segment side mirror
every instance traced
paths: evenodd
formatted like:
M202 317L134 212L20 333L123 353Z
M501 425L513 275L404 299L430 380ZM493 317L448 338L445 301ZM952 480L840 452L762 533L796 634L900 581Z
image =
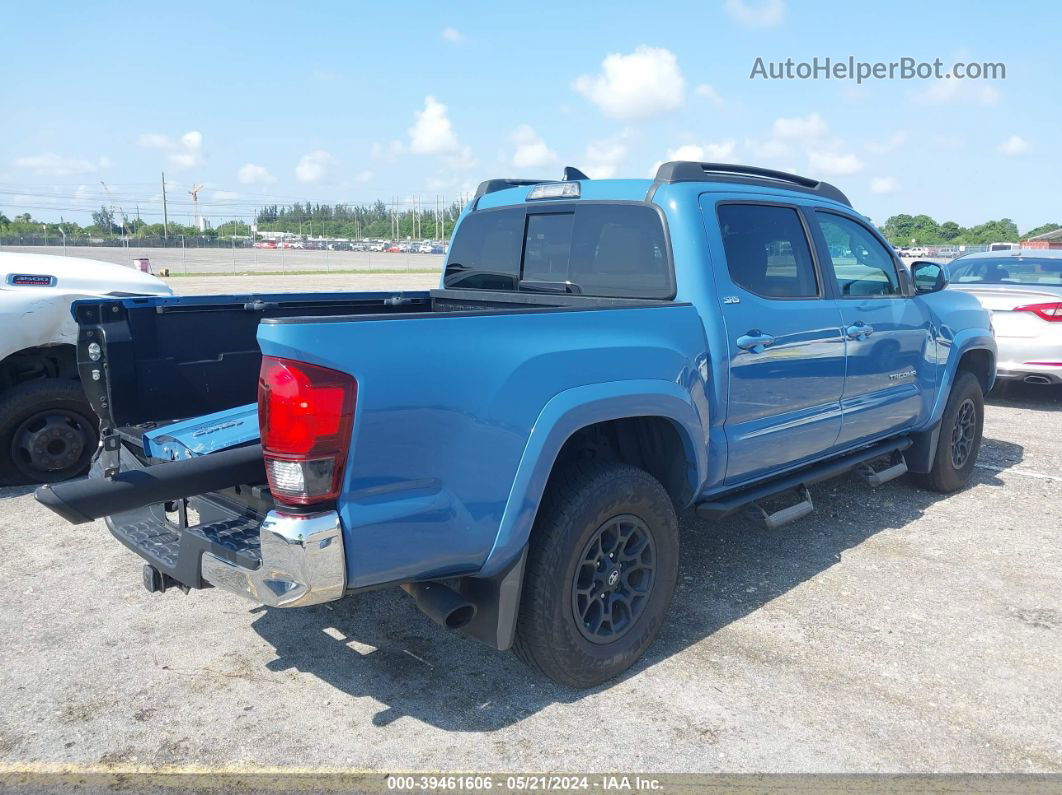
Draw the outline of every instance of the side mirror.
M948 278L946 269L944 265L927 261L917 261L911 264L911 271L917 294L925 294L937 292L948 286Z

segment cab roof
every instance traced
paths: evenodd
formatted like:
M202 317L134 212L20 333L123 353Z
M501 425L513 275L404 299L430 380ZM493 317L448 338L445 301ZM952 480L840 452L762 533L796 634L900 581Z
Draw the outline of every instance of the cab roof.
M653 179L622 179L592 180L576 168L566 167L560 182L578 182L579 198L600 200L641 201L650 200L657 187L676 183L715 183L725 186L738 186L797 192L836 202L851 208L849 199L832 184L785 172L751 166L687 161L672 161L660 165ZM536 186L556 184L556 181L524 178L495 178L481 183L473 200L472 209L512 205L535 199L531 195Z

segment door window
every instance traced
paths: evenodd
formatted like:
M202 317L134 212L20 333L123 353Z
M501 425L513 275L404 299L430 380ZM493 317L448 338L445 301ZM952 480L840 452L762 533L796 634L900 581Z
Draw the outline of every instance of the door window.
M769 298L788 298L815 297L819 295L819 287L810 248L800 216L794 208L769 205L741 204L723 204L717 209L729 273L735 284L755 294Z
M862 224L836 214L817 211L816 216L823 234L841 297L884 297L901 295L901 291L894 260L890 251L869 231Z

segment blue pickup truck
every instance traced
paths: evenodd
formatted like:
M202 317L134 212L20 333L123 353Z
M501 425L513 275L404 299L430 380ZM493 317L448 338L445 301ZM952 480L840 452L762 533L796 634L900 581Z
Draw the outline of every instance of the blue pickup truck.
M79 373L102 428L101 450L89 479L40 487L36 498L73 523L105 517L112 534L146 561L143 581L150 592L220 587L276 608L311 605L386 586L402 586L431 619L502 650L512 648L528 665L571 687L592 686L620 673L637 661L661 629L675 585L681 548L676 513L690 508L713 520L747 509L773 528L812 512L812 485L855 469L872 488L909 472L924 487L951 493L969 481L981 440L984 396L994 383L996 350L989 316L973 296L948 290L944 266L917 262L910 270L836 186L765 168L671 161L650 180L591 180L570 167L560 181L497 179L484 182L458 221L439 288L421 292L102 298L77 302Z

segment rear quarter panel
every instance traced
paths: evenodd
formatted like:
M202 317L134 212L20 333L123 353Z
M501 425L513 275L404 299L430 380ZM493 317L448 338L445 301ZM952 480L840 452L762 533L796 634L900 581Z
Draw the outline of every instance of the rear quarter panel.
M491 559L487 572L508 562L525 541L554 455L572 431L601 419L649 414L669 416L690 436L707 427L704 380L706 374L704 333L694 307L676 304L656 307L580 310L519 311L507 314L439 314L349 321L263 322L258 334L263 354L307 361L351 374L359 381L355 425L340 504L348 556L349 587L477 572ZM706 448L703 437L688 440L691 451ZM703 477L703 452L694 468L693 479Z

